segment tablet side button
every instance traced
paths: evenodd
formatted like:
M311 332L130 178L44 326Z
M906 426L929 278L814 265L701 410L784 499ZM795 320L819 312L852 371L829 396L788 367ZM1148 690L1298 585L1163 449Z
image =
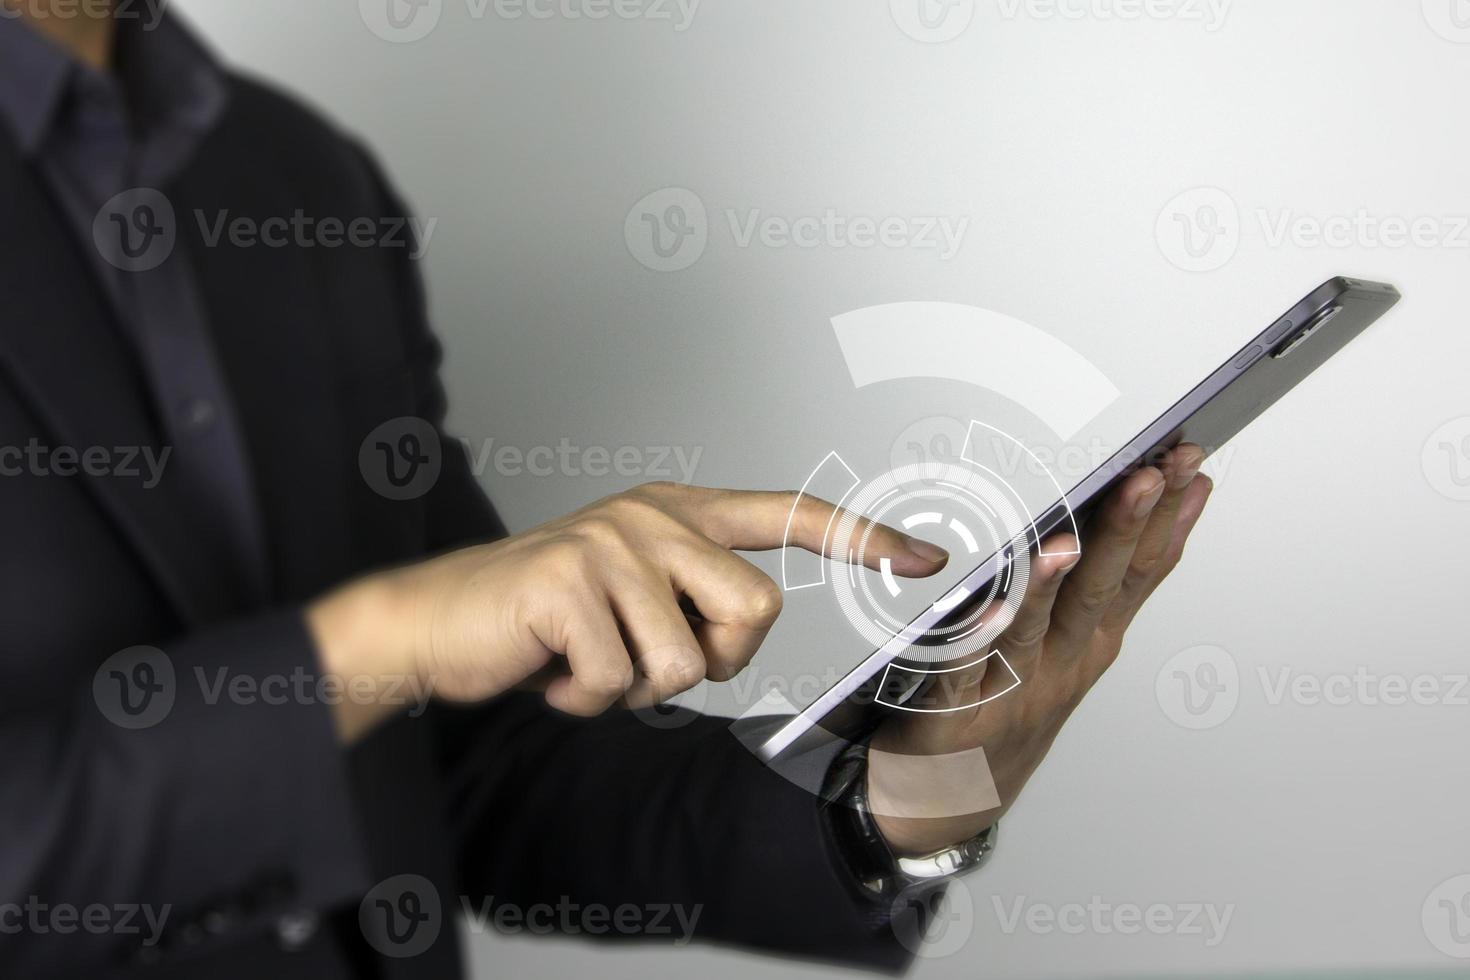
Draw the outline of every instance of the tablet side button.
M1245 370L1261 358L1264 352L1264 348L1259 344L1253 346L1239 357L1234 363L1235 368L1239 370Z
M1266 338L1267 343L1273 343L1285 337L1293 328L1295 324L1291 319L1286 319L1277 324Z

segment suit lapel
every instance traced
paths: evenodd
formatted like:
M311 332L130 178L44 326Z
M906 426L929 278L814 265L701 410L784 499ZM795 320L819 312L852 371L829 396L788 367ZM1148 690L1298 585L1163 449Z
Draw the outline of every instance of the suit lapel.
M237 137L251 127L237 124L232 110L198 149L193 162L171 190L179 221L179 247L189 249L216 345L245 437L271 554L273 579L281 600L305 599L361 570L348 502L365 487L357 467L357 447L365 434L345 434L336 365L342 354L332 346L330 326L337 318L324 296L339 260L315 253L327 266L314 266L310 250L291 248L240 248L206 243L201 223L225 215L262 221L281 215L334 213L283 179L261 180L259 174L272 173L280 165L258 147Z
M115 464L132 452L137 473L76 477L131 545L186 624L195 624L215 618L238 602L216 556L203 551L191 535L190 502L169 475L165 457L136 366L97 285L92 263L53 205L45 187L23 160L7 135L0 135L0 179L7 190L0 198L0 297L4 304L0 320L0 363L19 394L31 405L53 447L71 447L80 453L94 446L111 453ZM146 451L164 461L163 477L155 484L138 461Z

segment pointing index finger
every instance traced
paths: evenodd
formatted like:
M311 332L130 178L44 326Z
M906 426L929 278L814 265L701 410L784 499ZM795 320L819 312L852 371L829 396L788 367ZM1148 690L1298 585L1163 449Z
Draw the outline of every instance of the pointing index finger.
M710 496L697 500L688 514L702 533L723 547L734 550L756 551L795 546L818 555L846 560L846 553L833 554L830 533L849 512L817 497L794 492L706 491ZM948 560L948 553L936 545L913 537L891 527L857 516L853 535L855 539L867 538L862 563L875 571L886 558L893 573L907 577L926 577L939 571Z

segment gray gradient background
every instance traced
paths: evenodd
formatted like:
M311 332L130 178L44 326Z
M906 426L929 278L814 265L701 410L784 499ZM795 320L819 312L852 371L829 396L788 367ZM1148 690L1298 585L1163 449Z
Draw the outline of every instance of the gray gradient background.
M472 19L463 0L446 0L439 29L417 44L387 44L364 28L355 0L179 2L230 59L300 92L373 145L419 213L439 220L426 263L458 432L496 445L701 446L698 482L749 487L795 486L827 451L842 447L871 472L907 425L928 415L1006 417L1008 408L958 383L900 383L853 392L827 319L857 307L917 298L966 303L1015 315L1066 341L1104 370L1127 396L1102 426L1116 438L1146 419L1317 282L1339 272L1394 280L1409 296L1398 312L1240 440L1187 563L1136 624L1122 660L1078 715L1011 818L994 865L965 883L975 909L963 949L915 967L921 979L1464 969L1427 941L1420 906L1441 881L1470 872L1470 707L1269 704L1257 668L1460 676L1470 670L1463 612L1470 506L1438 493L1420 452L1441 424L1470 414L1464 300L1470 249L1270 246L1253 213L1464 216L1470 48L1432 32L1415 0L1236 0L1218 32L1190 22L1004 17L998 0L981 0L973 26L949 45L919 44L897 29L886 0L704 0L689 31L644 21ZM965 215L973 222L961 253L736 248L719 218L707 254L688 272L658 275L634 262L623 242L624 216L643 194L672 184L695 189L708 205L788 214ZM610 948L575 941L475 936L476 976L728 976L819 977L838 972L708 949ZM1189 936L1003 933L992 902L1234 903L1234 922L1217 948ZM1238 256L1218 272L1187 274L1163 259L1153 228L1166 201L1199 184L1228 189L1247 222ZM1243 687L1234 717L1210 731L1188 731L1170 721L1155 698L1155 679L1170 656L1199 644L1219 644L1239 663ZM865 651L826 597L794 597L754 670L774 678L847 666ZM637 480L511 477L486 472L485 483L513 528L525 528ZM699 696L717 711L735 707L728 690Z

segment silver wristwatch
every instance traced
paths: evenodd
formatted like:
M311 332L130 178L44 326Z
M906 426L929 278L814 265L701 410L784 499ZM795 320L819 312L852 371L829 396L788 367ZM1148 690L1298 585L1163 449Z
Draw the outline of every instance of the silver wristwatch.
M872 816L867 793L867 744L856 744L843 751L830 770L824 796L832 832L862 891L873 898L892 899L922 884L973 872L989 861L998 837L998 824L962 843L922 856L900 857L893 854Z

